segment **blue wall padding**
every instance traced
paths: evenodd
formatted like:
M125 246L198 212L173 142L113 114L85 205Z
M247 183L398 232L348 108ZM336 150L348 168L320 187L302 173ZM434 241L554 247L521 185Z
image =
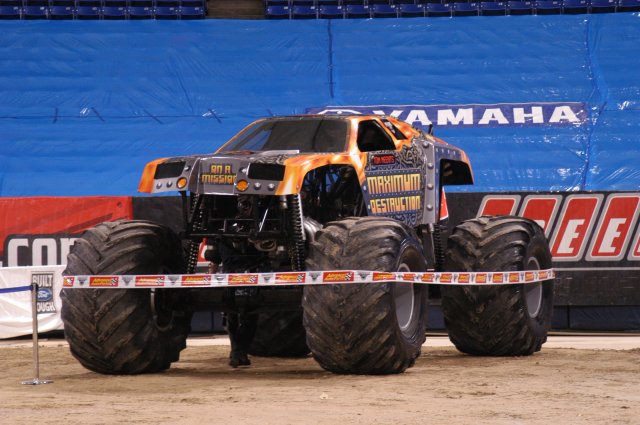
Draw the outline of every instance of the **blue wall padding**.
M0 196L70 195L134 195L143 165L156 157L211 152L249 122L263 116L302 113L308 108L345 105L444 105L561 102L584 102L589 115L584 123L574 126L452 126L436 128L436 134L467 151L474 165L476 185L458 190L489 191L546 190L638 190L640 186L640 66L640 15L629 13L598 15L349 20L261 21L206 20L193 22L133 21L12 21L0 23Z

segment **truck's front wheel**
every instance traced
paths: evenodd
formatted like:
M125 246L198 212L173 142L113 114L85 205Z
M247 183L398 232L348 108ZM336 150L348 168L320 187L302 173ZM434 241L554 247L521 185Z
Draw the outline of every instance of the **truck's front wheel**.
M424 341L427 315L427 287L419 284L373 283L336 284L305 287L302 305L308 344L315 358L323 368L336 373L377 374L400 373L414 364ZM412 229L398 221L379 217L364 217L347 219L330 223L317 234L308 254L307 269L314 270L351 269L389 271L425 271L426 265L422 248Z
M180 294L164 289L64 289L61 294L62 302L62 317L65 333L72 354L87 369L104 374L134 374L156 372L169 368L171 363L178 360L180 351L185 348L186 336L190 328L190 314L172 309L173 297ZM150 222L138 221L120 221L111 223L102 223L89 230L76 242L69 255L65 275L110 275L179 273L184 271L181 243L169 229Z

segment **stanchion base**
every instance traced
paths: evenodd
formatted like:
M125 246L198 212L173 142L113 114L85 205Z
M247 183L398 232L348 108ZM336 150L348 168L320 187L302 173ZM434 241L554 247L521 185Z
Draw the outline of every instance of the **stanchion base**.
M53 383L53 380L49 380L45 379L34 378L34 379L26 381L22 381L21 384L26 385L36 385Z

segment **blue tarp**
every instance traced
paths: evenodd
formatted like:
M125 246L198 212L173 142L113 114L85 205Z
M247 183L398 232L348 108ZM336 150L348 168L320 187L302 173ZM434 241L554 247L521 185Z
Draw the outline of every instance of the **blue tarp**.
M547 115L540 125L520 125L495 119L488 125L454 125L436 126L436 134L467 151L474 165L476 185L458 190L489 191L552 190L639 190L640 182L640 88L640 14L618 14L421 19L265 21L209 20L184 22L148 21L13 21L0 23L0 196L72 195L134 195L141 170L148 160L166 156L210 152L251 121L262 116L303 113L313 107L387 105L388 111L401 110L403 105L448 105L455 114L455 105L584 104L585 119L570 125L552 125Z

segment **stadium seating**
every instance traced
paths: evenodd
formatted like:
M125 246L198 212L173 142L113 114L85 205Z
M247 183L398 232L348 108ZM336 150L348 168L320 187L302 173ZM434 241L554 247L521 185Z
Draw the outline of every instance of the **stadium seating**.
M383 4L373 4L372 7L371 16L377 18L394 17L398 17L398 11L396 5L390 5L387 1Z
M491 16L506 15L507 11L507 3L504 1L481 1L479 9L479 14L483 16Z
M615 12L617 4L617 0L590 0L590 13L604 13Z
M89 6L81 5L76 8L76 18L83 20L94 20L101 19L102 15L102 9L98 6Z
M317 9L315 5L293 5L291 9L291 14L292 18L297 19L313 19L317 18Z
M539 14L568 14L630 12L640 11L640 0L442 0L264 0L266 19L314 19L424 17L453 17ZM207 16L207 0L0 0L0 19L201 19Z
M562 1L558 0L540 0L535 2L535 10L536 14L541 15L553 14L557 14L561 13L562 9Z
M129 6L127 9L127 14L130 19L140 20L147 19L153 19L153 8L144 6Z
M116 19L126 19L127 15L126 12L126 8L122 6L106 6L102 8L102 18L106 20Z
M439 3L427 3L426 6L426 16L433 17L444 17L451 16L452 4L450 3L441 4Z
M49 19L74 19L75 15L75 7L71 5L53 5L49 7Z
M640 9L640 0L619 0L617 7L617 11L624 12L632 12L639 11Z
M202 19L206 17L207 12L205 0L0 0L0 19L40 19L63 20L79 19L83 20L94 19L116 20L129 19ZM306 0L311 3L317 0ZM287 12L286 18L290 17Z
M205 18L206 14L206 9L202 6L182 6L180 9L180 19L184 20L189 19L201 19Z
M120 0L103 0L104 2L103 4L105 7L110 6L122 6L127 7L125 6L138 7L149 7L154 8L154 1L150 0L130 0L126 1ZM159 6L165 6L164 4L160 4L160 2L155 2ZM177 6L177 4L174 5Z
M356 18L422 17L481 16L517 15L580 14L584 13L629 12L640 11L640 0L485 0L265 0L266 18L297 19L319 18L323 19Z
M478 15L479 11L479 7L478 3L472 2L474 3L460 2L456 2L452 4L452 12L453 16L474 16Z
M575 14L588 13L590 4L589 0L564 0L562 3L562 13L567 14Z
M0 19L20 19L22 14L22 7L17 5L0 5Z
M364 5L360 3L361 4L346 4L345 18L371 18L371 10L368 5Z
M291 18L289 6L280 5L276 5L272 4L273 5L267 5L266 10L266 17L269 19L287 19Z
M425 7L423 4L401 3L396 5L399 7L399 16L404 17L425 17Z
M154 9L154 13L155 19L173 20L177 20L179 17L179 10L177 7L165 6L159 6Z
M325 19L336 19L344 17L344 10L343 6L331 5L319 5L319 12L318 17Z
M23 19L47 19L49 16L49 10L47 6L39 5L27 5L23 6L23 10L22 15Z

